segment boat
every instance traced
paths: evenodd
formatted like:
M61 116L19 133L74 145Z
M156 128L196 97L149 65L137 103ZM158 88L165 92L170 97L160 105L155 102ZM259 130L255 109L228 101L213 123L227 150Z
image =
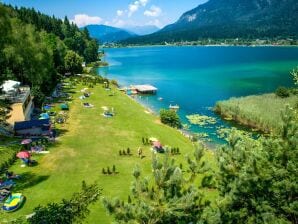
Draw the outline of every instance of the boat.
M20 193L13 193L6 199L2 208L5 212L11 212L15 211L20 208L20 207L23 203L25 199L25 197Z
M164 99L161 97L159 97L158 100L161 101Z
M179 105L175 104L177 105L171 105L170 103L169 108L170 109L176 110L180 109Z

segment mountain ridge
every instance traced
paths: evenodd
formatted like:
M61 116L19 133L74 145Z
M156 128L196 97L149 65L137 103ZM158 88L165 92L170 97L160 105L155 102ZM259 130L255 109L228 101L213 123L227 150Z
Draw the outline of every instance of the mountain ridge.
M86 27L89 32L91 37L96 39L103 43L117 42L128 38L137 36L138 35L134 33L123 29L110 26L102 25L88 25L84 27L85 29Z
M259 38L275 38L280 37L289 38L297 38L298 34L298 1L294 0L209 0L209 1L195 8L184 13L176 22L165 27L159 31L153 34L141 37L133 38L123 41L127 43L155 43L181 41L189 40L190 41L207 38L223 39L228 38L244 38L248 39Z

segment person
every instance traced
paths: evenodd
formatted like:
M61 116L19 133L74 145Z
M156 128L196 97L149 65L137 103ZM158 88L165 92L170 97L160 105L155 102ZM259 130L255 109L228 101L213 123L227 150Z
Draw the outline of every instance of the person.
M7 170L5 174L7 179L19 179L20 177L20 175L17 175L12 172L8 171Z
M138 155L141 159L142 157L142 150L140 146L138 149Z

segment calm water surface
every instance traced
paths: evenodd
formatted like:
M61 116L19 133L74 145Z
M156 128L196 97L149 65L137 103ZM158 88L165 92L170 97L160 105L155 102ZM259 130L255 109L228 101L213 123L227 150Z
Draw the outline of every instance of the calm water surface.
M208 133L213 142L218 143L222 141L216 137L216 129L220 126L230 126L232 125L222 120L209 109L219 100L224 100L233 97L272 92L279 86L292 86L292 81L288 71L298 65L298 48L288 47L144 47L140 48L132 48L106 49L107 55L105 59L110 63L109 67L99 69L99 74L110 79L116 79L122 85L128 86L134 84L152 84L158 88L158 92L156 96L138 97L137 100L157 113L162 108L168 108L170 104L178 104L180 107L179 114L184 123L188 123L185 115L197 113L216 117L219 122L215 125L210 125L207 127L191 126L191 131ZM163 97L163 102L157 99Z

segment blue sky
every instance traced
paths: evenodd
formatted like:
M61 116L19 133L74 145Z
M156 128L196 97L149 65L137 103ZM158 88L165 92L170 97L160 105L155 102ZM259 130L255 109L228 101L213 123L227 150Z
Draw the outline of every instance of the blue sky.
M2 0L3 3L15 5L19 6L32 7L48 15L54 15L57 17L62 18L66 15L71 20L75 22L79 27L90 24L104 24L113 26L122 27L145 25L154 25L161 27L174 22L185 12L208 0Z

